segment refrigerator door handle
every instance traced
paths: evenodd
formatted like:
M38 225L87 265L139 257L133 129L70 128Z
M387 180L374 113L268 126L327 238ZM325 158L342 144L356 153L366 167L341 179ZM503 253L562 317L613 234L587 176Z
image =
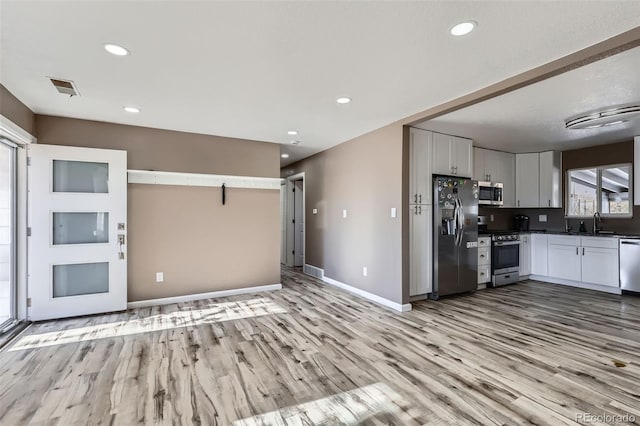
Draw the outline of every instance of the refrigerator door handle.
M465 229L464 222L465 218L464 211L462 203L462 201L458 199L459 219L459 227L458 225L459 233L459 239L458 245L459 247L462 243L464 238L464 227Z

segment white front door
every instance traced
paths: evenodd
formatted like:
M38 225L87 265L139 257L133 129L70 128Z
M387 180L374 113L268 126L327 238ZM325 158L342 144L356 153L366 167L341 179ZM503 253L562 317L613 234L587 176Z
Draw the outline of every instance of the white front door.
M30 301L29 316L32 321L85 315L126 309L127 299L126 221L127 217L127 153L122 151L33 144L29 148L29 225L31 232L29 240L29 269L28 290Z

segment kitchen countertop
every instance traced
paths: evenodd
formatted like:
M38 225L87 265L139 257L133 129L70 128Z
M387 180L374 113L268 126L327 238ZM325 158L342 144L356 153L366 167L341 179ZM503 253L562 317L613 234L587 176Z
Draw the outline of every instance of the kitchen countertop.
M590 233L571 232L548 230L533 229L528 231L521 231L518 233L527 233L532 234L536 233L541 234L560 235L575 236L598 237L606 237L624 239L640 239L640 235L627 234L607 233L600 233L596 234ZM505 232L504 230L488 230L486 231L479 231L478 234L480 236L489 236L494 233L498 233ZM517 231L507 231L510 232L519 232Z

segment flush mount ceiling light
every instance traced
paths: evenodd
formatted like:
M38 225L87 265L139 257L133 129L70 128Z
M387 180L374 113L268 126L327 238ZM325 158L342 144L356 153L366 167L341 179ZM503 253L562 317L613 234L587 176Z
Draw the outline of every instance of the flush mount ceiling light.
M104 45L105 50L110 53L117 56L125 56L129 54L129 50L122 46L114 44L108 43Z
M630 119L640 115L640 105L631 105L612 108L591 113L584 114L577 117L565 120L565 127L568 129L591 129L622 124Z
M125 106L124 109L126 112L133 113L138 113L142 111L139 108L130 106Z
M346 104L351 102L351 98L347 97L340 97L336 99L336 102L339 104Z
M301 142L297 140L293 140L289 142L293 145L297 145Z
M285 153L283 153L282 155L281 153L281 158L285 159L289 158L289 154Z
M456 25L451 28L450 33L455 36L462 36L467 34L474 30L477 26L477 23L474 21L466 21L460 23Z
M295 130L290 130L286 133L288 133L288 135L296 135L299 133Z

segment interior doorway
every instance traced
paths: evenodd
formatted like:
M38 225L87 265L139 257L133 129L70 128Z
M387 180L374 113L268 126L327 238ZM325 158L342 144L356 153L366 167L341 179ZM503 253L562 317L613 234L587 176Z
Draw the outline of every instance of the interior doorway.
M292 267L300 267L305 265L305 246L306 242L305 233L305 184L304 173L300 173L286 178L286 196L284 201L286 205L284 206L285 217L284 222L286 259L285 264Z

